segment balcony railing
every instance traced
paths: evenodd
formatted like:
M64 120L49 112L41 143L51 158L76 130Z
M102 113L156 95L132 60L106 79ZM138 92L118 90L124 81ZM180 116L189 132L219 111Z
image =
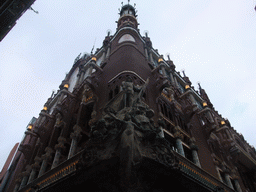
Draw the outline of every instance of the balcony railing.
M174 150L174 154L178 161L179 161L179 165L181 172L188 177L200 183L210 190L215 190L219 188L222 188L224 191L229 192L236 192L218 179L213 176L212 175L196 165L189 160L185 158L176 152Z
M81 152L64 162L58 166L56 168L52 169L40 177L36 179L30 183L20 190L18 191L21 192L31 192L35 190L33 189L41 189L63 178L71 174L76 171L76 165L80 156L80 154Z
M219 189L223 188L222 189L227 192L236 192L221 181L202 169L189 160L177 153L177 152L173 151L174 154L179 163L180 171L181 171L183 175L192 180L197 182L201 185L202 185L206 188L213 191ZM80 157L80 152L71 158L61 164L57 167L53 169L52 169L43 175L27 185L19 191L22 192L31 192L35 190L33 189L42 189L70 175L76 171L76 164L77 164Z

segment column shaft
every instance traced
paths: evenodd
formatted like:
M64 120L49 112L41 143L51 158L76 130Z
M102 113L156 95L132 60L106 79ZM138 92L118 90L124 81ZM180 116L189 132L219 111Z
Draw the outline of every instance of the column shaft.
M179 154L185 157L184 148L183 150L182 142L181 138L176 138L176 146Z
M36 174L37 170L34 168L33 168L29 177L28 182L29 183L30 183L36 178Z
M238 192L242 192L240 185L238 181L238 179L234 179L234 181L235 187Z
M47 166L48 163L46 159L44 159L41 166L38 176L38 179L40 177L45 173Z
M78 143L77 139L73 138L75 139L72 139L70 150L68 155L68 159L72 157L72 155L73 157L75 153L77 148L77 143Z
M53 163L51 169L55 168L59 163L59 162L61 155L61 149L57 149L55 155Z
M229 187L233 189L233 185L232 184L228 173L225 173L224 175L226 183Z
M28 177L29 179L28 175L25 175L22 179L19 189L19 190L26 186L26 185L28 181Z
M198 155L197 150L193 149L192 151L192 155L193 161L197 166L201 167Z

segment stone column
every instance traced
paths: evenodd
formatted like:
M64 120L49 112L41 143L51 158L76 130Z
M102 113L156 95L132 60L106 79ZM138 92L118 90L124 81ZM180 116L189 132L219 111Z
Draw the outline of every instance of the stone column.
M197 151L198 151L198 148L196 144L195 146L195 138L191 138L190 141L190 146L192 154L193 161L197 166L201 167Z
M174 136L176 140L176 147L178 151L179 154L185 157L185 155L182 143L183 136L181 132L180 132L178 127L175 127L175 131Z
M53 149L49 147L46 147L45 151L47 152L42 156L43 161L41 166L40 169L38 176L39 177L41 177L45 172L48 164L51 158L53 151Z
M65 138L60 136L58 139L58 143L59 144L55 145L55 150L56 150L54 159L52 165L51 169L55 168L59 163L59 162L61 155L62 150L66 147L64 145L66 141L66 140Z
M78 142L81 137L81 131L82 131L81 127L76 124L73 129L74 131L75 132L71 133L70 138L71 136L72 140L69 153L68 155L68 159L72 157L75 154L77 147Z
M37 172L40 168L41 157L40 159L37 155L35 158L35 163L31 166L32 168L32 170L29 177L28 183L30 183L36 178L36 174Z

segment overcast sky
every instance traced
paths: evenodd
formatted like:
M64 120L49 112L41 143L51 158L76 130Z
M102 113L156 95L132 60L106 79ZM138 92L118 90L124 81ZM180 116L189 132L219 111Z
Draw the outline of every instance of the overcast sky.
M156 1L140 0L135 1L131 0L131 4L137 3L139 28L142 35L147 30L152 41L154 49L159 49L159 53L165 55L169 52L178 72L183 68L197 90L197 82L200 81L202 86L206 91L215 108L224 118L228 118L234 128L252 145L256 146L255 136L256 132L256 80L255 76L256 68L256 13L254 9L256 0L178 0L160 0ZM3 165L10 151L16 142L20 142L28 123L33 116L37 117L51 93L53 89L57 90L66 73L70 70L77 55L82 52L90 52L94 43L96 48L100 48L109 28L114 35L116 28L116 22L119 16L118 10L121 6L121 1L97 0L37 0L32 7L40 13L38 15L29 9L18 21L16 25L0 43L0 143L0 170Z

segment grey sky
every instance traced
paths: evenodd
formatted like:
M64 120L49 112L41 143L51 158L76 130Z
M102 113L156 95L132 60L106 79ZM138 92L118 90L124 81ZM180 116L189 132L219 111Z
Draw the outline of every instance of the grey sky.
M165 1L161 0L155 1L141 0L135 2L138 13L139 28L142 35L147 29L154 48L159 50L159 53L165 55L169 53L178 71L185 69L186 74L197 89L197 81L201 81L201 86L205 89L216 110L225 118L229 119L232 125L238 132L243 134L246 140L252 145L256 146L255 136L256 132L256 123L255 119L256 109L256 79L254 74L256 70L256 13L254 9L256 1L252 0L243 1L239 0L193 0ZM72 67L74 60L80 52L90 52L96 39L95 48L100 48L109 28L115 34L118 15L118 10L121 6L121 1L94 0L75 0L71 1L63 0L37 0L32 7L40 13L38 14L28 10L18 21L16 25L0 44L0 123L0 140L1 144L0 151L0 168L2 167L10 151L16 142L20 142L28 123L33 116L37 117L44 104L50 96L53 89L57 90L66 73Z

